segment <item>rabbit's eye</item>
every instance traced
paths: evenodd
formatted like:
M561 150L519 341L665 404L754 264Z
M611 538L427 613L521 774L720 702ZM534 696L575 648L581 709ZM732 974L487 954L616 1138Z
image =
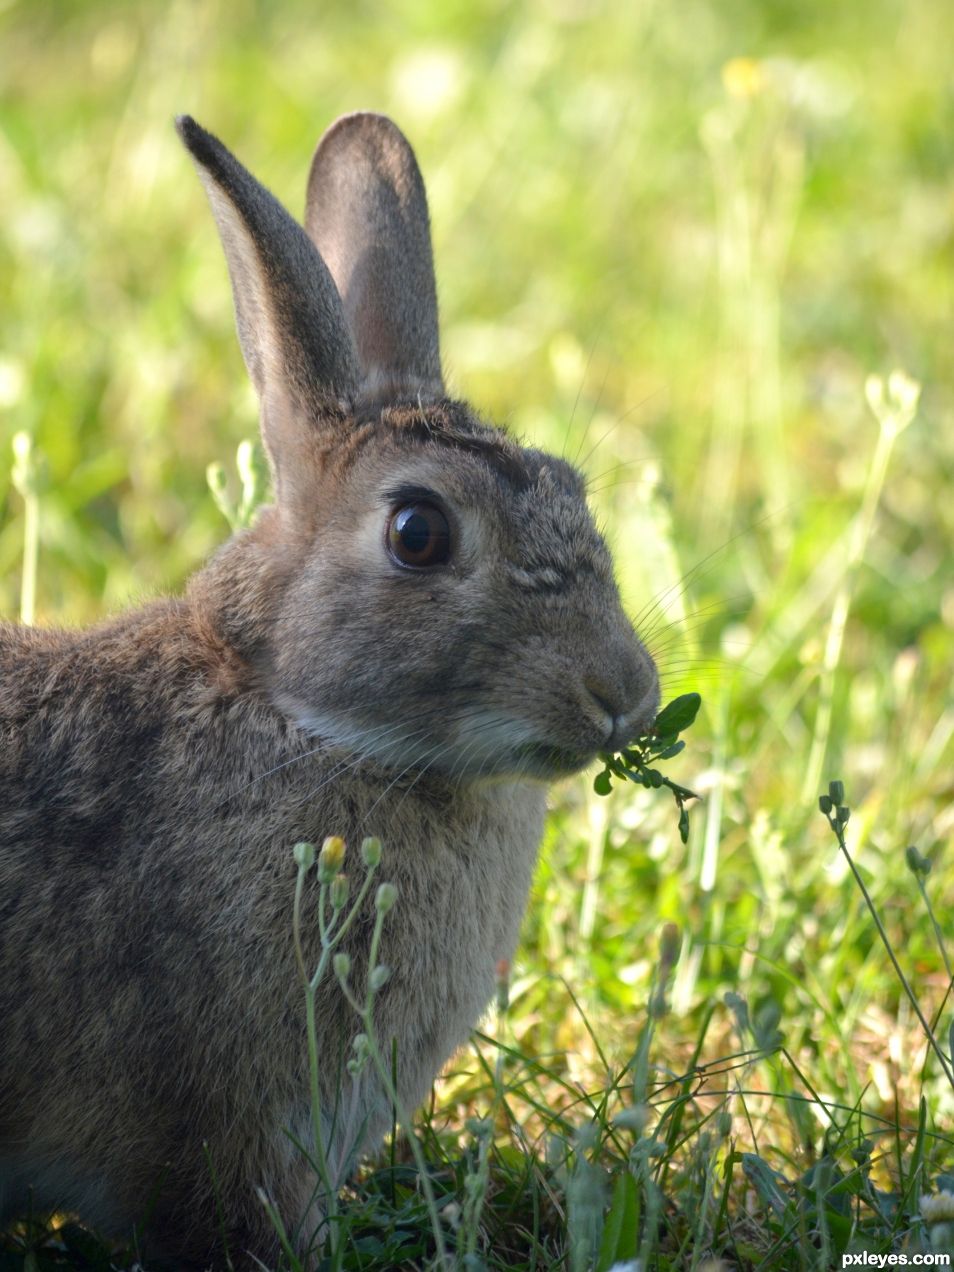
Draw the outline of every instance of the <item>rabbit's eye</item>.
M415 502L403 506L393 513L388 524L388 546L393 557L402 565L423 568L447 563L450 553L450 529L446 517L435 505L424 502Z

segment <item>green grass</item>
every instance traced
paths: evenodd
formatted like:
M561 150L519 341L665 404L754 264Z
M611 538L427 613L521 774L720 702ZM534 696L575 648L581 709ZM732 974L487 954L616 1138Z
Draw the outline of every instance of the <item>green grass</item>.
M228 531L204 475L255 431L255 409L234 337L227 277L204 197L169 122L186 109L218 133L293 209L300 210L310 147L334 115L363 105L393 113L415 143L430 193L447 368L455 388L525 438L583 462L628 603L658 655L667 696L699 690L704 710L668 773L703 796L683 846L667 794L627 785L602 800L586 778L558 788L506 1011L441 1080L417 1130L446 1222L490 1268L606 1267L618 1254L652 1267L829 1268L843 1247L914 1251L926 1238L918 1201L954 1163L954 1097L856 881L816 802L832 777L842 778L852 809L845 844L921 1012L950 1056L946 934L952 894L954 587L954 371L950 355L954 196L953 9L933 0L588 3L350 4L24 2L0 5L0 611L20 615L24 560L38 527L35 615L41 623L81 623L178 586ZM434 1245L414 1162L399 1144L343 1201L354 1238L349 1267L424 1266ZM865 380L898 367L923 386L916 416L894 436L866 400ZM82 1239L68 1230L43 1253L0 1255L0 1267L104 1266L105 1255L57 1251ZM16 434L29 435L40 468L13 459ZM933 865L929 874L909 868L908 845Z

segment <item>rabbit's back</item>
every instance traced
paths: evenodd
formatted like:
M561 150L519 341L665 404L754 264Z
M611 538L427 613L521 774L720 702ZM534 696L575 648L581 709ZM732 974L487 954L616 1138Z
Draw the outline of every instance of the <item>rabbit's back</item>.
M224 1002L217 983L234 956L214 929L214 911L227 889L228 874L211 869L217 847L230 839L228 811L215 806L245 760L224 742L222 722L236 706L215 692L214 657L182 603L163 603L97 630L75 633L0 630L0 1019L0 1164L12 1203L21 1180L35 1186L44 1201L81 1203L90 1218L106 1222L142 1201L197 1111L191 1089L202 1057L213 1064L225 1043L216 1019Z

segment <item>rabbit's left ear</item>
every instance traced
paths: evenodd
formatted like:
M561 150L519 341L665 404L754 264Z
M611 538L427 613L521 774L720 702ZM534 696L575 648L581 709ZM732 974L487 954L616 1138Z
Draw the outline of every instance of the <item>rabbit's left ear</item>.
M329 427L353 404L359 381L358 362L336 286L313 241L281 205L218 140L186 115L176 119L177 129L199 172L217 222L231 277L239 338L244 358L260 399L262 434L274 470L278 505L294 524L306 516L314 500L314 455Z
M341 117L324 135L313 158L307 189L305 228L331 272L343 302L346 319L362 371L359 396L368 402L388 402L404 397L440 397L444 393L440 362L437 305L426 195L422 177L410 145L395 124L385 116L362 112Z

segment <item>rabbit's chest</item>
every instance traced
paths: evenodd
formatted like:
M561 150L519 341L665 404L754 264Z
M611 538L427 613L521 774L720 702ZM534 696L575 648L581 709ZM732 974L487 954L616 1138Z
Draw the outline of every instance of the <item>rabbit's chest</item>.
M391 977L375 1011L379 1032L405 1056L403 1089L412 1104L423 1097L436 1071L469 1034L493 997L497 963L513 957L527 900L543 826L546 793L538 786L493 787L486 798L458 809L452 823L418 826L418 838L385 845L378 876L397 885L399 899L385 920L379 959L391 968Z
M424 861L417 886L409 880L409 893L416 896L421 944L431 945L434 957L446 958L448 965L464 971L476 961L488 975L500 959L511 959L528 895L542 831L544 807L541 791L533 788L512 795L468 824L459 826L455 835L436 840Z

